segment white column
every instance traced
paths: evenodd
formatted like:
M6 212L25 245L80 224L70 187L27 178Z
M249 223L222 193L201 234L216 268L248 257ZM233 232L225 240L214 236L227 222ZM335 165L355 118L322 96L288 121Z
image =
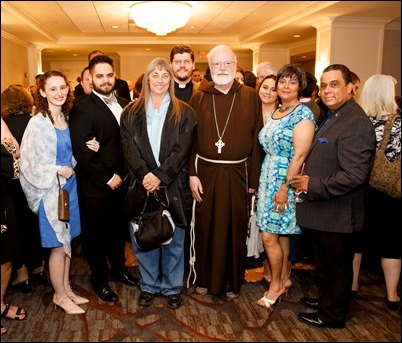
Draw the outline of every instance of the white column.
M28 48L28 71L29 85L31 85L35 83L35 76L43 72L42 67L42 59L41 52L43 49L43 47L36 45L29 45Z
M344 17L340 18L328 18L313 24L317 31L316 60L316 76L319 81L323 69L330 64L343 64L358 75L363 85L367 78L376 73L381 73L383 52L385 25L392 20L388 18L365 18Z

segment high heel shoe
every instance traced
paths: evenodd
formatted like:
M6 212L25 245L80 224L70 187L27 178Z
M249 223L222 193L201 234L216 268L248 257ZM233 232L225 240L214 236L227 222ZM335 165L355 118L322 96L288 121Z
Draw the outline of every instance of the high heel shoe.
M286 297L288 294L289 289L291 288L293 284L290 278L289 278L284 282L285 292Z
M262 298L259 299L256 303L260 306L268 308L273 307L273 306L277 301L280 302L283 294L286 293L286 289L284 287L280 292L276 299L270 299L266 297L266 296L268 292L265 292Z
M81 305L89 302L89 300L74 293L70 285L67 290L66 288L66 293L69 298L77 305Z
M397 301L392 301L388 300L388 298L385 299L385 302L388 308L389 309L393 311L398 311L401 305L401 301L399 297Z
M59 300L55 293L53 299L53 301L55 309L58 307L62 309L68 314L81 314L85 313L85 310L84 310L73 302L66 294L63 299Z

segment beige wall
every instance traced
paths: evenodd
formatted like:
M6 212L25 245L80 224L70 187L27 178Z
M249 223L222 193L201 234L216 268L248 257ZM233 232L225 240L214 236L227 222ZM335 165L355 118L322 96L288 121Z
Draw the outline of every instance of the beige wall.
M396 94L401 96L401 32L400 27L391 26L387 26L386 28L384 40L383 58L382 69L382 73L385 74L391 75L396 78L398 82L396 86Z
M22 84L26 86L32 84L35 80L29 80L25 75L28 71L28 49L27 47L11 41L6 38L2 37L1 43L2 47L1 56L1 91L11 84L16 83ZM401 74L401 35L400 26L394 27L387 27L384 36L384 44L382 66L382 73L393 75L398 81L396 92L400 96ZM115 70L118 76L124 79L129 79L135 82L136 78L144 71L145 67L153 58L160 57L169 58L170 50L163 54L151 54L131 55L120 52L110 56L114 59L115 65ZM77 84L76 79L80 74L82 69L87 65L87 60L83 59L79 60L75 59L54 61L43 59L42 64L43 70L54 69L59 69L66 73L72 88ZM251 51L237 54L239 65L245 70L253 70L253 52ZM207 66L207 60L196 57L196 65L200 70L203 75ZM361 53L355 52L359 61L364 61L366 57L367 52ZM343 53L350 54L349 50ZM306 68L311 69L310 64ZM317 75L318 79L322 75Z
M1 93L5 89L12 84L20 84L27 87L34 83L34 79L29 81L28 76L28 59L27 48L2 37L1 40Z

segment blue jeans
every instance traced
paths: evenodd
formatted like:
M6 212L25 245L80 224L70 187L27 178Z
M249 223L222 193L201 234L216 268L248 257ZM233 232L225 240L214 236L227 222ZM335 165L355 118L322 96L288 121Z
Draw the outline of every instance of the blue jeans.
M180 293L183 287L184 267L184 248L185 230L176 226L173 238L170 244L160 246L149 251L143 251L139 249L135 243L133 232L133 225L130 221L130 234L134 253L138 260L141 277L140 283L141 291L145 291L154 294L160 293L165 296Z

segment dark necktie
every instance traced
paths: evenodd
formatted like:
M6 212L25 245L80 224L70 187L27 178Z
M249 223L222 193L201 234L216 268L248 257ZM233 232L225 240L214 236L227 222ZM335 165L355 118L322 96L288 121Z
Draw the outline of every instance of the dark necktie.
M316 133L323 129L330 121L334 116L337 112L328 112L328 114L326 118L319 127L316 132Z

